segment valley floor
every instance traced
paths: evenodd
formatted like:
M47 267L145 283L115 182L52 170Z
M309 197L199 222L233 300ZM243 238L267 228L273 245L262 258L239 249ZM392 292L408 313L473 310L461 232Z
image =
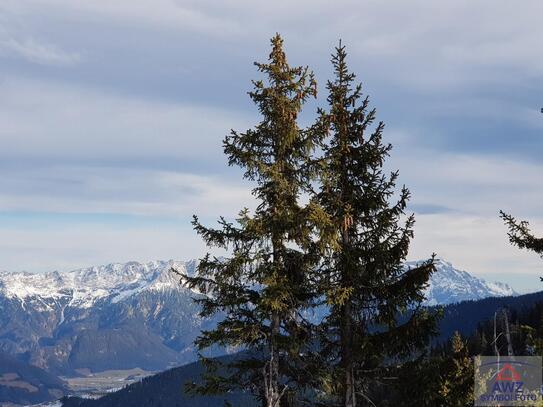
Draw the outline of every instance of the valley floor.
M61 377L68 385L69 390L75 395L83 397L97 398L105 394L110 393L135 382L158 372L147 371L138 368L127 370L111 370L94 373L87 372L83 377Z

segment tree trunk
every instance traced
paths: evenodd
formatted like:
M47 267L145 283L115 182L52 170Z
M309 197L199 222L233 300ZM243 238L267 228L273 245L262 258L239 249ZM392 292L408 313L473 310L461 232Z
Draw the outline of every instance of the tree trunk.
M342 335L342 363L345 375L344 378L344 388L343 405L346 407L356 407L355 386L355 380L353 372L352 349L352 336L351 311L350 300L343 307L343 313L342 320L343 318Z
M513 356L514 354L511 339L510 333L510 329L507 311L504 307L503 312L504 321L505 329L505 333L507 344L508 356Z
M277 338L280 332L281 318L279 312L273 310L270 317L270 332L269 345L270 349L269 360L267 364L267 371L265 371L265 380L266 402L266 407L280 407L280 399L282 395L279 389L279 353L277 347ZM281 254L282 250L282 238L276 234L272 235L273 257L273 262L281 268L283 259Z
M499 351L497 343L497 310L494 315L494 339L493 343L494 351L495 355L498 357L498 364L499 362Z
M344 384L343 405L346 407L356 407L356 401L355 384L353 360L353 344L352 313L351 300L349 297L346 302L342 307L341 340L341 361L344 372ZM343 226L342 242L344 248L348 246L350 241L348 229L350 225L346 217ZM344 261L343 270L342 283L344 287L351 284L347 267Z
M263 407L280 407L280 403L282 395L282 391L279 388L279 356L276 344L276 336L279 332L280 317L278 313L274 312L271 318L271 337L269 343L270 350L269 359L266 363L263 369L264 388Z

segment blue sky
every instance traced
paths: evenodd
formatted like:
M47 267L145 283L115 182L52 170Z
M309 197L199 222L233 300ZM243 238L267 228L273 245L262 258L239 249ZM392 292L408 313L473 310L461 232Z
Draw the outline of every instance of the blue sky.
M321 90L320 101L308 105L303 119L310 120L318 104L323 104L324 82L331 72L329 56L340 37L348 49L350 63L387 126L384 137L395 146L388 166L400 169L400 178L414 193L411 208L417 215L416 235L409 258L424 258L434 252L461 268L483 277L500 278L520 290L540 288L537 276L543 273L543 263L537 256L510 247L497 213L501 208L529 221L543 236L543 176L543 115L538 111L543 104L542 3L534 0L518 4L490 1L344 1L340 2L312 1L287 2L139 0L107 2L92 0L3 0L0 9L0 269L37 271L62 270L115 261L194 258L206 250L188 223L193 212L210 222L220 215L232 216L251 199L247 184L240 180L238 170L227 167L220 142L230 128L243 130L257 123L258 115L245 94L257 74L252 63L267 58L269 38L276 32L283 34L290 63L308 65L315 71Z

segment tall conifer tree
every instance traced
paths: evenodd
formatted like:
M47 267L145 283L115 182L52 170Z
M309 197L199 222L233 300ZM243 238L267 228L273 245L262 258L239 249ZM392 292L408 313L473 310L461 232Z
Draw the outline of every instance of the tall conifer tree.
M386 175L382 167L392 147L382 142L383 122L374 126L375 110L369 110L369 99L362 95L361 85L355 83L355 75L347 70L345 48L340 44L332 58L335 78L327 83L329 111L322 110L314 129L318 134L315 138L324 140L320 172L321 189L316 199L329 217L329 223L336 226L325 233L333 242L322 266L325 278L321 282L323 292L332 310L323 323L322 353L326 363L331 365L329 381L332 395L324 404L351 407L358 405L372 405L369 399L368 386L374 379L376 383L385 371L385 361L409 355L415 350L425 347L435 328L435 317L420 308L424 289L431 274L434 270L433 258L413 268L406 269L403 265L413 233L414 216L405 216L406 205L410 196L408 189L403 187L393 203L398 172Z
M308 325L303 318L303 311L312 304L313 295L308 273L314 269L313 258L308 249L312 242L310 222L317 214L315 206L299 204L299 198L310 182L307 160L314 147L309 133L298 126L297 120L306 99L316 96L316 81L306 67L290 67L286 58L281 37L277 35L271 40L272 50L267 63L255 63L259 71L266 76L266 80L253 81L254 88L249 94L262 116L261 122L254 128L242 133L234 131L224 141L224 150L230 165L239 166L245 170L244 177L257 185L252 189L258 205L253 215L245 208L235 223L221 218L219 229L203 226L195 216L193 224L208 246L228 249L230 258L218 258L208 255L200 261L195 277L184 276L187 285L205 294L198 301L202 307L201 317L222 313L224 317L213 330L203 332L196 343L201 350L214 345L236 348L247 351L221 367L215 361L203 358L208 368L203 385L193 385L193 390L200 393L226 393L236 389L251 392L267 407L278 407L296 395L296 384L303 375L301 353L305 343L309 340Z

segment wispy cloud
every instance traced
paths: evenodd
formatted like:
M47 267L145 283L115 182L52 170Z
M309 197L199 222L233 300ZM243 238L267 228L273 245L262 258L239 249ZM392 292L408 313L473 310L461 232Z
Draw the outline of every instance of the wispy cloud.
M54 45L41 43L32 38L23 40L12 39L0 40L0 55L20 57L32 63L45 65L64 66L69 66L77 64L81 59L80 54L67 52Z
M112 222L90 224L73 221L68 225L60 225L56 222L42 221L40 227L29 225L25 228L0 225L0 256L2 263L0 270L13 271L35 271L70 270L75 268L115 262L132 261L147 261L155 259L168 259L172 258L184 260L204 253L204 245L191 229L188 223L171 222L157 226L146 224L141 225L136 222L129 225Z
M59 165L12 170L4 169L4 175L0 181L0 211L12 212L16 211L76 214L116 214L180 218L189 220L194 213L209 218L214 218L220 215L235 217L243 206L252 206L253 199L248 186L211 176L206 176L175 172L157 171L134 168L69 166Z
M209 165L220 160L220 166L225 163L222 153L222 140L231 128L242 128L249 125L248 115L235 110L195 104L141 99L97 90L91 87L28 79L10 75L0 85L0 91L3 95L0 101L0 141L3 147L0 152L5 159L21 157L55 157L64 160L140 160L138 165L145 166L145 159L168 160L165 166L183 166L183 161L199 161Z
M22 15L31 14L37 10L50 14L76 17L89 21L109 22L115 24L125 24L142 27L165 28L183 31L190 31L213 36L233 35L240 32L242 25L238 22L214 14L209 7L214 8L211 3L203 7L198 2L169 0L138 1L122 0L111 2L98 2L91 0L80 0L76 1L64 0L31 0L22 4L18 1L8 0L4 8Z
M406 183L412 191L415 208L426 207L449 208L449 212L488 218L496 218L499 210L515 211L521 217L536 217L540 215L540 204L543 200L543 181L540 176L543 171L543 164L528 161L524 162L511 159L482 154L460 154L404 149L402 154L393 155L389 165L400 169L401 181Z
M95 262L162 257L198 256L203 248L188 226L178 234L160 219L185 225L194 211L210 221L219 215L232 216L251 199L248 185L239 181L239 170L227 167L220 142L230 128L245 129L257 123L257 112L245 96L252 78L259 76L251 62L267 58L269 37L278 31L284 35L290 62L310 65L316 72L322 96L330 71L329 54L340 37L348 47L350 63L386 124L385 139L395 145L389 164L413 192L413 207L418 219L412 257L425 257L434 251L468 270L482 273L516 269L537 274L537 259L510 247L496 212L501 208L541 225L539 202L543 201L541 118L543 59L539 42L543 34L543 2L532 0L519 4L482 0L386 2L345 0L342 7L323 0L260 2L249 1L175 0L97 2L92 0L4 0L0 7L0 211L20 214L0 229L0 268L70 268ZM20 217L30 213L47 218L39 231ZM303 117L310 121L317 104L311 104ZM87 221L99 215L100 225Z

